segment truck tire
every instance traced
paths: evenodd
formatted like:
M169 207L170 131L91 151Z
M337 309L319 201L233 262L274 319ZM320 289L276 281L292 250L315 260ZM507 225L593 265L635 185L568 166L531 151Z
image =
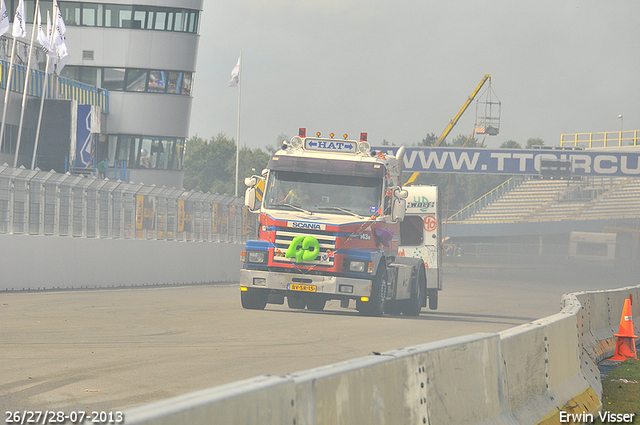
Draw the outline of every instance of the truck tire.
M384 311L387 293L387 271L385 266L380 266L377 274L372 281L372 292L368 302L360 303L360 308L359 310L361 315L378 317L382 316Z
M307 309L313 311L322 311L325 307L327 299L323 297L318 295L315 296L311 295L312 296L308 296L306 301Z
M422 301L425 293L426 287L426 273L423 265L420 265L419 268L417 280L417 290L415 294L413 294L411 298L405 302L403 310L403 314L406 316L419 316L422 308Z
M402 312L402 307L403 307L400 302L401 301L391 301L387 300L385 303L385 314L393 315L395 316L399 316Z
M294 309L304 309L306 306L306 301L302 294L296 293L289 293L287 296L287 303L289 308Z
M248 291L241 291L241 303L243 308L247 309L258 310L262 310L266 307L269 291L260 289L248 288Z
M438 306L438 289L434 288L429 288L428 290L427 288L428 305L430 310L436 310Z

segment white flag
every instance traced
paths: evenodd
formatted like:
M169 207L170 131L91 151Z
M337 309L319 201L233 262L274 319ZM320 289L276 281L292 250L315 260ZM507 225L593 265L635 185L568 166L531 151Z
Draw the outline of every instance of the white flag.
M12 33L13 37L18 38L25 38L26 36L25 16L24 9L24 4L23 0L20 0L15 14L13 25Z
M37 20L36 22L38 29L38 33L37 38L42 50L47 56L49 58L56 58L56 54L53 49L43 30L42 25L40 9L39 6L36 15Z
M57 54L54 46L50 44L49 45L51 49L52 57L48 58L49 73L53 73L55 69L55 63L57 58ZM46 38L48 42L51 38L52 31L52 27L50 15L50 11L47 9L47 27L45 39Z
M1 1L0 14L0 35L4 34L9 30L10 24L9 20L8 13L4 0Z
M64 67L68 61L70 56L68 46L65 35L65 31L66 27L58 8L57 18L55 25L56 35L55 33L53 47L57 55L58 59L58 64L56 68L56 72L59 76ZM57 9L57 4L56 0L54 0L54 9Z
M55 13L57 14L58 20L57 25L61 27L61 30L62 34L66 34L66 26L64 23L60 9L58 5L57 0L53 0L53 4Z
M235 67L233 69L231 75L232 77L228 85L232 87L237 86L238 86L239 82L240 74L240 61L241 59L239 58L237 63Z

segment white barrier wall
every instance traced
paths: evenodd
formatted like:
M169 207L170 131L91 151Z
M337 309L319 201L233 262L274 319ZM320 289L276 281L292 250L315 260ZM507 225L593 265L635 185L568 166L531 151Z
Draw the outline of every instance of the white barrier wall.
M602 408L600 378L596 364L598 356L608 356L612 351L602 350L602 341L609 341L618 329L623 302L630 294L634 297L633 315L640 316L640 285L618 290L571 294L563 296L564 309L558 314L495 334L476 334L397 350L279 377L260 377L137 407L125 412L126 424L164 425L169 424L203 425L213 423L318 425L349 424L552 424L559 423L560 412L594 414Z
M187 284L211 282L238 281L242 265L240 257L244 244L205 242L187 242L148 240L79 238L59 236L44 236L0 234L0 290L48 289L61 288L87 288L142 285Z

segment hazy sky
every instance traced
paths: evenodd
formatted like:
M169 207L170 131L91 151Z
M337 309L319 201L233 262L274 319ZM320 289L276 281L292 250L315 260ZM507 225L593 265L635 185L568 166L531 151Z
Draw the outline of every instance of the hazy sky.
M197 68L189 134L209 138L221 132L236 139L238 87L228 87L232 69L242 51L240 143L253 148L274 145L279 135L295 136L299 127L306 127L308 132L346 134L356 139L361 131L368 132L370 144L377 145L384 139L397 145L418 143L429 133L441 134L486 73L492 76L492 89L502 103L500 134L486 139L491 148L509 139L524 144L531 137L544 139L546 145L558 145L562 133L619 131L622 123L625 130L640 130L640 2L636 0L435 1L329 0L256 0L206 1L202 15ZM472 133L477 109L474 101L449 137Z

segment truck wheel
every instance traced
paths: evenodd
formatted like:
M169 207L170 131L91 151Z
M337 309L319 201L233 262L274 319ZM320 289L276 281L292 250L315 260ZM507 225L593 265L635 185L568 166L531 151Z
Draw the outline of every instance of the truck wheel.
M436 310L438 306L438 290L434 288L434 289L429 288L431 289L427 289L427 293L429 309L434 310Z
M365 303L361 303L360 314L367 316L373 316L378 317L383 315L387 293L387 273L386 268L380 267L380 269L372 282L372 292L369 301Z
M241 292L241 303L243 308L248 309L258 310L262 310L266 307L269 291L257 289L249 288L247 289L249 290Z
M402 313L402 306L399 301L386 301L385 306L385 314L393 315L398 316Z
M327 300L321 296L309 296L306 301L307 308L312 311L321 311L324 309Z
M419 271L417 283L417 291L410 299L405 302L403 310L403 314L407 316L419 316L422 308L422 298L423 298L426 285L426 274L423 266L419 266Z
M288 294L287 297L287 303L289 308L294 309L304 309L306 305L306 301L302 294L298 294L294 293L295 294Z

